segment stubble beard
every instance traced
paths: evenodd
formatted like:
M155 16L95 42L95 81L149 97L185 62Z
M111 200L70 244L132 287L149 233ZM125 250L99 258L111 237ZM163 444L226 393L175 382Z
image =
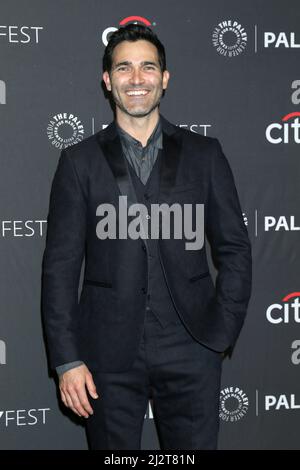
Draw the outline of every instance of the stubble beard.
M130 116L135 117L139 117L141 118L146 116L150 114L155 108L159 106L160 102L163 93L163 89L161 86L160 92L156 99L155 100L150 106L148 109L140 110L131 110L125 106L123 102L119 99L118 95L115 92L113 88L112 89L112 94L113 100L115 104L121 111Z

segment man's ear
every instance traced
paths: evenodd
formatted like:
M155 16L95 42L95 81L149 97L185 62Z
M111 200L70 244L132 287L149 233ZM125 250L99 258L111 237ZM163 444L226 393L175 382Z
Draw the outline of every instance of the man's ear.
M170 75L169 71L165 70L163 73L163 88L164 90L167 89L168 83L170 76Z
M109 73L106 71L104 72L102 77L108 91L111 91L111 85Z

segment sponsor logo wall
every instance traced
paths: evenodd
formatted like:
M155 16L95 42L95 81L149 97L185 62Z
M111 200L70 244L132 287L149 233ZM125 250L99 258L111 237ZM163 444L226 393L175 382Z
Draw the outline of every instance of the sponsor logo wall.
M0 374L0 449L88 449L83 425L58 401L57 380L48 369L40 314L41 264L45 243L50 188L61 150L80 141L108 125L114 117L101 85L103 51L110 35L120 26L133 22L144 24L154 29L165 45L171 78L170 86L161 102L161 113L178 126L206 136L218 138L234 174L241 202L244 220L252 243L254 280L253 291L245 324L232 356L224 360L219 412L220 420L219 449L299 449L298 424L300 417L300 283L299 279L300 233L300 204L299 187L300 165L300 81L299 62L300 56L299 1L290 0L288 8L278 0L254 1L242 5L236 0L197 3L189 0L171 9L157 0L151 4L129 1L121 7L119 2L88 2L59 0L41 2L30 0L30 16L26 4L2 1L0 33L0 109L1 181L0 242L1 259ZM150 401L145 417L142 448L159 449Z

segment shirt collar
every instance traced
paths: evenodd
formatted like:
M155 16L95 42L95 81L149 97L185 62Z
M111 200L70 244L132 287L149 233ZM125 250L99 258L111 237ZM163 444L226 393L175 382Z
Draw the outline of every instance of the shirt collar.
M151 144L159 149L162 149L162 128L160 115L158 121L158 122L149 138L148 138L147 142L146 147L150 144ZM129 144L141 144L141 142L132 136L119 126L119 124L115 120L117 130L121 138L125 139Z

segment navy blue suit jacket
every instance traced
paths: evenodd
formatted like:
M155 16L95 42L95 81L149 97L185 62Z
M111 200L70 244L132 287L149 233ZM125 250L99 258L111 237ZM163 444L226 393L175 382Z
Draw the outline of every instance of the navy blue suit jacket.
M100 203L112 203L117 208L119 195L128 195L128 202L135 201L115 122L112 122L106 129L62 151L51 189L46 246L43 261L42 292L42 310L51 367L82 359L91 370L111 372L124 371L129 368L136 354L143 328L145 300L141 275L143 256L139 240L117 239L100 240L96 234L97 217L96 210ZM251 291L251 249L231 169L217 139L202 136L177 127L161 116L163 137L162 161L158 202L204 204L205 231L218 272L215 285L209 272L205 246L199 250L185 250L186 239L161 239L158 243L160 260L169 291L179 316L193 336L203 344L217 351L223 351L234 345L243 324ZM85 263L83 287L78 302L78 287L83 259Z

